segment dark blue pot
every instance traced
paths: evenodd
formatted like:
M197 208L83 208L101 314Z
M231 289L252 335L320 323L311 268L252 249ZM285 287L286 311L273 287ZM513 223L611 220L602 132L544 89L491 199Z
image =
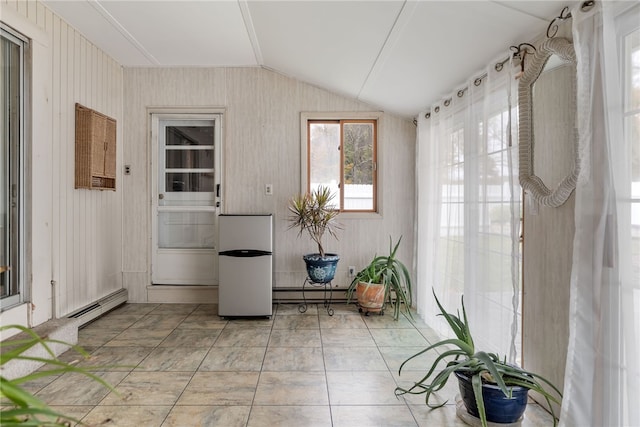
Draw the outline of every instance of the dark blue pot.
M497 423L514 423L520 419L526 408L529 389L518 386L512 386L508 387L512 390L512 399L507 398L497 385L489 384L483 384L483 397L487 421ZM460 372L454 372L458 379L460 393L463 401L468 412L475 417L479 417L473 387L471 382L471 378Z
M323 257L316 253L317 254L309 254L302 256L306 264L307 273L310 280L315 283L327 283L333 280L339 259L338 254L327 254Z

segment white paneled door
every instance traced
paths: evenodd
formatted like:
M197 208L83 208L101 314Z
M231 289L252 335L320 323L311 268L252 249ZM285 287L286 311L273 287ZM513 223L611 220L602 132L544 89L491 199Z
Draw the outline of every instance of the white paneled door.
M152 247L152 283L176 285L208 285L217 284L217 217L220 204L220 160L221 116L217 114L152 114L152 135L154 155L153 176L152 224L153 228Z

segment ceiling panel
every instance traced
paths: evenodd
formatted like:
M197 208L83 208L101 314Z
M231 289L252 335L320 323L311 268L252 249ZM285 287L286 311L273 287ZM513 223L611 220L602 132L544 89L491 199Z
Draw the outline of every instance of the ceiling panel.
M234 1L132 1L103 1L99 2L116 21L129 30L130 34L145 47L147 51L163 65L174 66L232 66L257 65L255 58L238 3Z
M453 1L443 7L442 2L419 2L390 52L360 94L360 98L376 105L383 105L389 110L405 115L415 114L416 109L421 110L464 84L466 80L496 59L507 57L510 45L531 40L523 37L525 32L541 34L546 28L546 22L513 8L490 2L466 1Z
M282 72L286 74L340 93L356 95L364 83L404 3L397 1L376 1L372 2L356 1L301 1L299 2L250 2L250 11L265 66Z
M550 20L559 14L563 7L577 4L575 0L550 0L538 1L508 0L444 1L362 0L350 1L313 0L283 1L261 0L40 0L124 67L152 66L174 67L262 66L331 91L371 103L376 108L411 117L458 87L497 57L506 54L510 45L531 40L545 31Z
M156 65L151 58L146 57L143 49L130 41L122 30L115 27L108 17L104 16L97 4L86 1L48 0L42 2L93 43L121 64L131 66L149 66Z

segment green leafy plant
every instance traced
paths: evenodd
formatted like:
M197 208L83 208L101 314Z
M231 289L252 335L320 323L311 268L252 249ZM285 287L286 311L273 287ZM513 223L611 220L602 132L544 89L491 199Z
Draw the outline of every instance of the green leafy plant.
M483 382L497 385L507 398L511 398L511 387L518 386L537 392L545 398L549 409L554 419L554 426L558 424L551 402L559 403L557 396L561 398L562 394L551 382L539 375L506 362L506 357L501 359L498 355L476 350L470 331L463 298L461 298L462 310L462 319L458 310L457 315L446 312L434 292L434 296L440 311L440 315L444 317L457 338L447 339L433 344L404 361L399 369L399 375L406 363L415 358L430 351L442 350L433 363L425 376L408 389L396 387L396 395L409 394L426 394L426 404L431 408L437 408L443 406L446 402L439 404L430 404L430 397L445 386L451 374L458 372L470 377L480 418L483 426L487 427L487 420L482 391ZM444 368L435 373L443 364ZM550 393L546 388L552 389Z
M359 283L380 284L385 287L385 293L383 302L388 303L393 309L393 319L398 320L400 313L401 306L404 306L404 311L410 317L412 317L410 309L412 304L412 283L410 274L406 266L396 258L396 254L402 239L402 235L394 246L390 236L389 255L381 256L375 256L370 263L356 274L347 291L347 302L350 303Z
M101 378L87 370L59 360L52 349L50 344L61 344L75 350L81 356L88 357L88 355L81 347L57 340L39 337L36 333L29 329L19 325L7 325L0 327L0 331L17 329L25 333L28 337L13 339L3 343L0 358L1 366L5 367L7 363L17 360L36 362L45 364L49 369L36 371L30 374L10 380L0 374L0 396L3 400L2 405L7 407L0 412L0 423L3 427L18 426L61 427L70 425L69 422L83 424L74 418L60 413L54 410L23 387L24 383L41 378L73 372L85 375L113 391L113 388ZM40 345L49 356L39 357L26 354L27 350Z
M289 201L288 208L291 214L288 219L290 223L289 229L294 228L299 228L299 237L306 231L318 247L318 251L321 257L325 257L325 251L322 244L323 237L326 231L337 240L337 231L343 228L335 221L339 213L332 201L334 196L328 187L320 186L309 193L301 194L294 197Z

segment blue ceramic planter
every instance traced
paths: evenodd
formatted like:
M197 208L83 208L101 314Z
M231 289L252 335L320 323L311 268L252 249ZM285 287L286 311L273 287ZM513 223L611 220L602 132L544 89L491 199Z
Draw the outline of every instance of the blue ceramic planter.
M487 420L496 423L514 423L520 419L526 409L528 393L529 389L518 386L512 386L508 387L512 390L512 399L506 397L497 385L489 384L483 384L483 397ZM458 378L460 394L468 412L475 417L479 417L473 387L470 378L459 372L455 372L456 377Z
M326 254L324 258L317 254L309 254L302 256L306 264L307 273L310 280L315 283L327 283L333 280L339 259L338 254Z

